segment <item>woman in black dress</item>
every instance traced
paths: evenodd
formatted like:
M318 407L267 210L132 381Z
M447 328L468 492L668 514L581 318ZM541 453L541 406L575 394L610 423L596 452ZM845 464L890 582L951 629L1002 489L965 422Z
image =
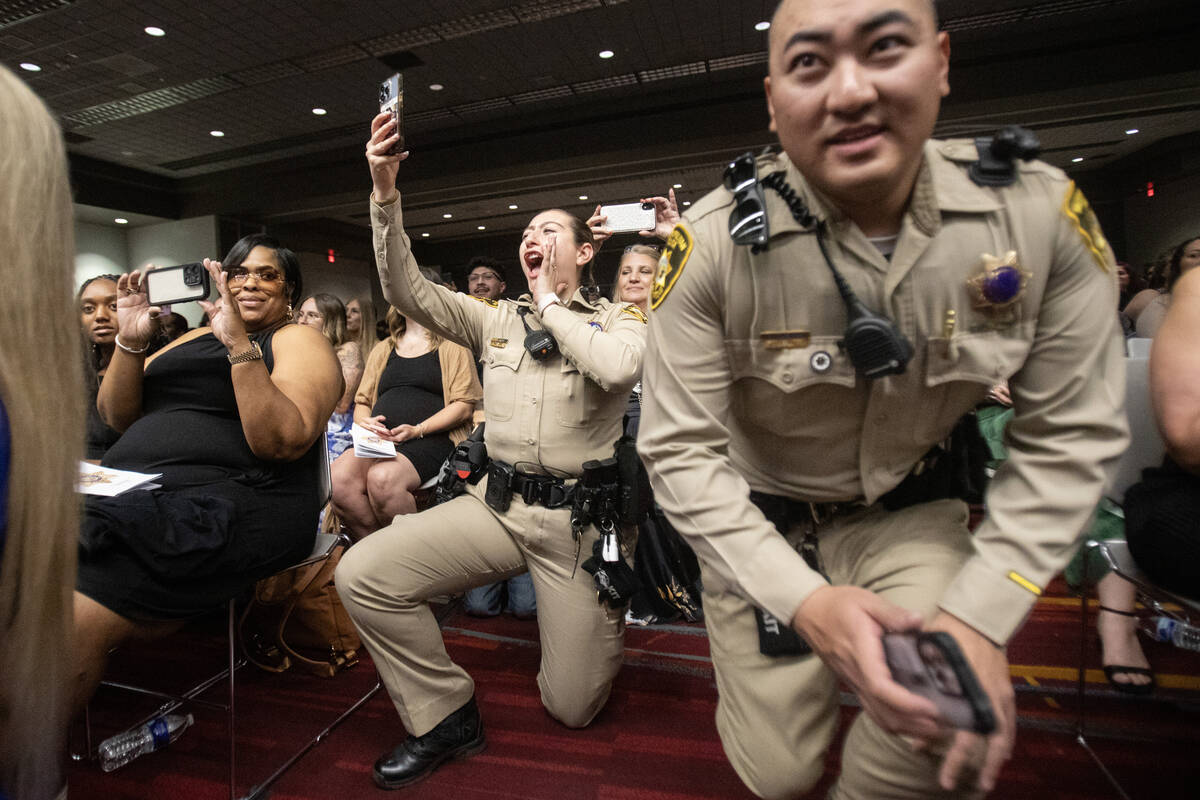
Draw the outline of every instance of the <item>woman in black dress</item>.
M223 263L204 260L220 296L204 306L212 325L189 332L147 360L145 351L157 326L157 309L149 306L139 271L119 278L117 347L99 392L98 406L104 421L125 433L101 463L106 466L162 475L157 491L130 491L116 498L88 497L81 528L75 601L76 707L84 705L100 677L107 652L126 639L164 633L177 628L181 620L214 607L255 581L300 560L310 552L317 520L317 473L323 429L342 391L341 370L328 342L318 331L288 323L301 283L297 257L268 236L252 235L235 244Z
M81 324L85 341L85 378L88 386L85 459L97 463L120 436L119 432L106 425L96 409L96 395L115 348L114 341L117 335L117 275L106 274L91 278L83 282L77 294Z
M483 396L470 350L443 340L390 308L386 316L391 336L376 345L369 356L355 401L354 422L397 446L395 458L363 458L349 449L332 466L334 508L354 538L361 538L388 524L396 515L415 512L414 492L437 472L454 447L470 434L473 410Z

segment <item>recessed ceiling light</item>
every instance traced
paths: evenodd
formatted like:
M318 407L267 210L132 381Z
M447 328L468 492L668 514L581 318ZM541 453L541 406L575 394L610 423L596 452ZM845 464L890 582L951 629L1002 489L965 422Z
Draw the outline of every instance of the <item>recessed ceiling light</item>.
M119 217L114 219L115 224L123 225L128 224L128 219Z
M518 205L516 204L509 204L508 208L511 210L516 210L518 209Z
M450 219L452 218L452 214L450 213L445 213L442 215L444 219Z
M125 156L130 157L134 155L133 151L126 150L122 150L121 155Z
M771 27L771 23L768 21L761 21L755 24L755 30L760 31L766 31Z
M1126 135L1131 135L1136 134L1140 132L1138 128L1132 128L1125 131Z
M610 59L614 57L614 52L610 50L603 50L598 54L601 59Z
M34 72L39 72L43 69L38 65L31 62L22 62L20 65L21 68L27 71Z
M673 184L673 189L680 189L682 188L682 184L678 183Z
M157 37L161 37L165 35L165 30L159 27L153 26L149 26L144 29L145 33L151 36Z
M430 236L431 235L427 232L424 232L421 234L422 238L429 238Z
M1082 157L1076 157L1072 159L1072 163L1078 163L1083 161L1085 159Z
M323 116L327 114L326 109L317 107L312 109L312 114L319 116Z
M580 195L579 198L579 200L589 200L588 195Z
M477 226L477 229L481 231L486 230L486 226L482 225L478 225L480 226Z
M441 91L445 88L442 84L436 83L429 85L429 89L436 92Z
M685 206L689 206L691 205L691 201L684 201L683 204Z
M225 132L218 130L213 130L209 132L211 136L219 138L225 136Z

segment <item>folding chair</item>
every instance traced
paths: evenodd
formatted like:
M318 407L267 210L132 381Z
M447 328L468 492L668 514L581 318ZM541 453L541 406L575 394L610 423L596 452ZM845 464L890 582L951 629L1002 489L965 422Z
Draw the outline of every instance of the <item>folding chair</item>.
M236 599L230 599L226 604L227 664L222 670L177 695L117 681L102 681L101 686L164 699L166 703L129 727L136 728L159 715L169 713L185 703L192 703L225 712L229 741L229 800L236 800L236 744L235 679L236 670L247 662L237 657L236 618ZM286 569L304 567L328 559L339 544L349 544L349 539L343 535L318 533L310 556ZM376 691L378 687L314 738L309 744L262 783L254 787L246 798L258 797L289 767ZM317 466L319 504L323 507L329 500L332 491L326 443L322 439L319 449L320 453ZM86 756L73 755L74 760L97 759L98 752L92 741L89 709L85 709ZM203 694L223 681L227 687L227 701L222 703L204 699Z
M1116 575L1134 584L1143 605L1153 613L1188 621L1187 609L1200 615L1200 605L1154 586L1137 567L1125 541L1109 541L1088 540L1084 543L1083 574L1083 587L1080 594L1080 650L1077 685L1077 708L1076 739L1097 765L1120 797L1129 800L1129 796L1088 743L1085 732L1086 708L1085 676L1089 641L1088 597L1091 577L1088 573L1091 553L1096 552ZM1122 456L1110 485L1105 489L1105 496L1120 505L1128 488L1139 480L1144 469L1161 463L1166 448L1157 429L1149 391L1149 359L1145 356L1126 358L1126 410L1131 436L1130 446Z

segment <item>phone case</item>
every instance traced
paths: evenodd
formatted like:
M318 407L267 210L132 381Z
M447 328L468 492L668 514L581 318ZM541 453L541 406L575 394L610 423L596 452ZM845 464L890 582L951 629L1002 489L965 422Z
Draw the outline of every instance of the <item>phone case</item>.
M400 134L400 138L387 153L391 156L403 152L405 143L402 125L403 119L403 76L397 72L381 84L379 93L380 111L390 113L396 122L395 133Z
M155 306L206 299L210 292L210 278L202 263L195 262L188 264L154 269L146 272L144 276L146 286L148 302Z
M655 226L655 214L653 204L645 203L632 203L601 206L600 214L608 217L604 225L615 233L634 232L645 230L653 230Z
M949 722L956 728L987 734L995 730L995 717L988 699L953 637L944 632L884 634L883 641L886 661L896 682L914 693L931 699Z

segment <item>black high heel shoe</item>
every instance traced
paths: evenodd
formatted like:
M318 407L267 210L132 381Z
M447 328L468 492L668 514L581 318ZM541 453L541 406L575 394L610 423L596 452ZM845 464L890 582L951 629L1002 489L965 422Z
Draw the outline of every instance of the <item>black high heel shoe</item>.
M1129 695L1144 696L1152 694L1156 687L1156 679L1152 669L1132 666L1112 664L1114 665L1102 665L1102 669L1108 683L1116 690ZM1146 676L1150 679L1144 684L1118 681L1113 678L1118 674ZM1134 612L1115 609L1103 605L1098 605L1099 611L1135 618L1139 616Z

